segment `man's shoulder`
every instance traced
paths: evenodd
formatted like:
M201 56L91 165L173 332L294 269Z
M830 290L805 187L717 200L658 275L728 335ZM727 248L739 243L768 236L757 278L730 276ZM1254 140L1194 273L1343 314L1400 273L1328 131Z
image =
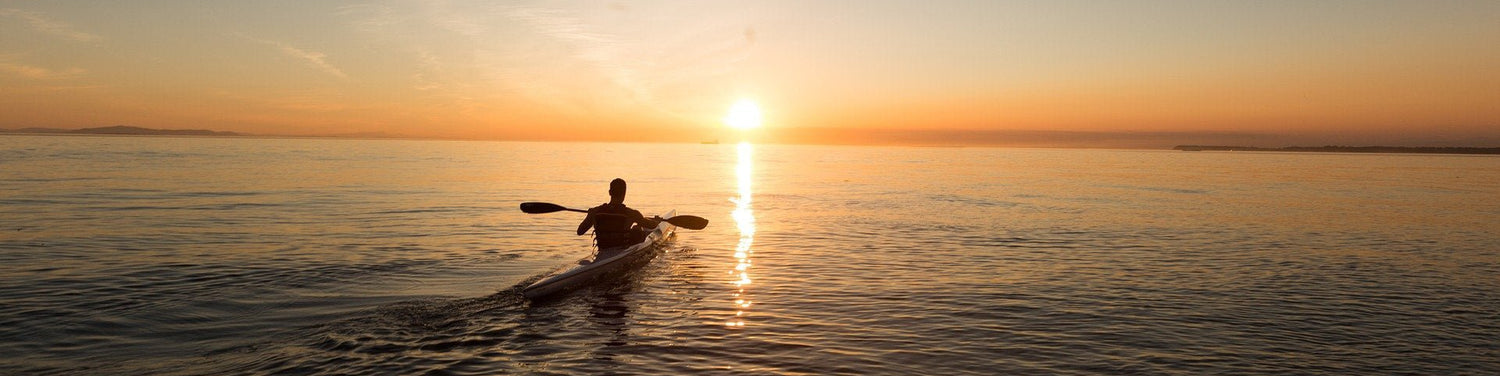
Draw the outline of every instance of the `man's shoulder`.
M620 214L640 214L640 212L623 204L613 205L606 203L589 209L590 212L602 212Z
M622 204L618 207L618 211L616 213L620 214L638 216L642 216L642 213L639 211Z

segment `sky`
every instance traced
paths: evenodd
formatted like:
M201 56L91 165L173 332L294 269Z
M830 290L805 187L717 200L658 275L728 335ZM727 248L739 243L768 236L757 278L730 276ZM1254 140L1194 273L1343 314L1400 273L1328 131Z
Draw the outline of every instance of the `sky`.
M1225 143L1267 146L1345 144L1500 146L1500 1L612 1L389 1L0 1L0 128L75 128L122 125L169 129L206 129L268 135L370 135L472 139L691 142L747 138L763 142L859 144L881 143L1166 147L1180 143ZM765 125L747 132L728 128L721 121L734 103L746 100L759 104Z

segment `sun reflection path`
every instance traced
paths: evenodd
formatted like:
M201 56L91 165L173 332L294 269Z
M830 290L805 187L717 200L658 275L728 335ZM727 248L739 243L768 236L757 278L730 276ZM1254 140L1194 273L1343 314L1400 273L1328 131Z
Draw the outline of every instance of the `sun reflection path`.
M726 328L739 329L746 325L746 315L752 303L746 294L746 288L751 282L749 271L751 264L752 245L756 228L752 205L752 166L753 146L747 142L742 142L737 147L738 155L736 170L739 197L730 199L737 205L732 214L740 233L740 238L735 250L736 266L728 272L731 276L731 282L735 287L733 297L735 316L724 323Z

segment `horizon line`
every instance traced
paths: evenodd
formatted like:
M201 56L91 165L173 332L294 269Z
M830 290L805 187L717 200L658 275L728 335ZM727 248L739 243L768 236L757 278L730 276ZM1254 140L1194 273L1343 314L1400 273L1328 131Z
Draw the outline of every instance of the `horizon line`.
M1339 136L1321 135L1298 135L1225 131L1112 131L925 129L855 129L831 127L777 127L778 134L766 134L743 137L725 143L749 142L756 144L852 146L977 147L1050 148L1084 149L1169 149L1185 145L1218 145L1240 147L1324 147L1329 146L1414 147L1450 147L1489 148L1500 147L1500 137L1467 137L1460 140L1413 140L1409 142L1360 142L1356 136L1344 141L1328 140ZM154 128L126 125L110 125L69 129L45 127L0 128L0 135L89 136L161 136L279 138L369 139L467 141L631 143L665 143L669 144L718 143L721 139L691 139L683 137L655 140L619 138L552 138L530 137L414 135L379 132L358 132L311 134L255 133L206 129L180 129ZM131 128L145 133L92 133L83 131L107 128ZM149 132L202 132L222 134L154 134ZM1321 141L1305 140L1317 138L1325 139Z

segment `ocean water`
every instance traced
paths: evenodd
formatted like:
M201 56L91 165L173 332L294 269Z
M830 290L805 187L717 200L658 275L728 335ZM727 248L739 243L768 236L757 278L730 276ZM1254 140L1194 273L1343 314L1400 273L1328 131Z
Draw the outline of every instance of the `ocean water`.
M0 374L946 374L1476 374L1500 374L1500 157L1484 156L1201 152L1098 150L216 138L4 136L0 138ZM705 231L684 230L648 264L628 275L550 300L526 301L517 290L590 254L590 240L573 234L580 217L575 213L522 214L516 204L538 200L581 208L604 203L610 178L630 181L628 204L650 215L672 209L712 220Z

